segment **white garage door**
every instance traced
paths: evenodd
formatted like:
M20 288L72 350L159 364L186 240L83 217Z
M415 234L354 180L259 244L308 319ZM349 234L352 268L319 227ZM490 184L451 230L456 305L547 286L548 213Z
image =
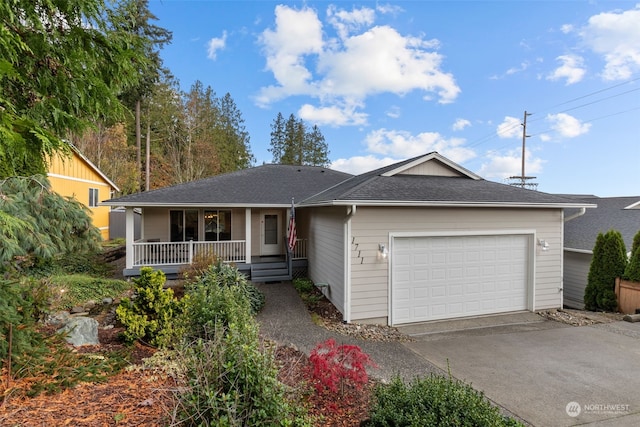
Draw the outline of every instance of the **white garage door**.
M392 272L392 324L398 324L522 310L527 309L527 291L528 237L524 235L491 235L485 236L403 237L395 237L393 243Z

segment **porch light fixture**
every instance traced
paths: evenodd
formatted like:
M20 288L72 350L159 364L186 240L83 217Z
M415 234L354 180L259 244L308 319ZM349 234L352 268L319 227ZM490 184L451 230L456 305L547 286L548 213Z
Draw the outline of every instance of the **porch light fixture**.
M539 246L540 246L542 251L546 251L549 249L549 245L547 241L542 239L539 239L538 242Z
M388 255L388 250L385 244L379 244L378 247L378 257L381 259L386 259Z

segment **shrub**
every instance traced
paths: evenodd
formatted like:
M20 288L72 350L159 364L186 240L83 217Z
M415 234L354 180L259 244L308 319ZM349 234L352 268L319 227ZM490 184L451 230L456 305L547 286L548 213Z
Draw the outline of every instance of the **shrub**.
M180 301L175 298L172 290L163 288L166 278L162 271L155 271L149 267L143 267L140 271L140 278L133 279L135 292L133 298L124 298L116 310L117 318L126 328L124 334L127 341L141 340L155 346L164 347L171 345L180 333L178 326L177 317L183 310L185 299Z
M259 347L256 322L252 322L248 325L230 324L228 328L220 328L213 330L208 340L198 339L181 351L185 359L184 364L187 368L188 388L178 396L178 406L176 412L177 424L192 426L259 426L263 425L276 426L309 425L300 409L295 407L287 400L284 387L277 379L277 371L272 354Z
M309 309L313 309L317 306L319 302L325 298L321 291L315 287L314 283L310 279L304 278L299 278L293 280L293 285L299 294L301 299Z
M373 396L373 403L369 419L364 425L369 427L384 426L442 426L483 426L490 427L513 426L522 426L518 421L503 416L498 409L489 402L482 393L475 390L471 386L450 377L434 376L415 380L407 385L398 377L394 378L391 383L376 386Z
M625 278L631 281L640 282L640 230L634 237L632 247L631 257L627 266L624 273Z
M193 292L196 288L225 287L232 287L236 289L248 299L251 308L252 314L258 313L264 305L265 301L264 295L256 288L254 284L248 281L244 275L235 267L225 263L220 260L218 260L187 284L186 289L188 294L190 287Z
M345 385L353 385L358 389L367 384L368 380L367 368L376 366L369 356L365 353L357 345L337 345L334 339L330 339L317 345L312 351L310 355L311 368L311 376L317 392L320 393L326 390L336 393Z
M250 302L243 286L227 286L221 282L222 277L212 273L201 277L197 282L185 285L185 293L188 297L188 301L185 306L183 321L187 335L193 338L207 338L215 329L228 328L230 324L243 325L249 325L254 321Z
M596 310L615 311L617 308L617 301L615 295L615 278L623 276L627 262L625 245L621 233L615 230L611 230L604 234L599 233L597 237L593 252L584 299L586 310Z

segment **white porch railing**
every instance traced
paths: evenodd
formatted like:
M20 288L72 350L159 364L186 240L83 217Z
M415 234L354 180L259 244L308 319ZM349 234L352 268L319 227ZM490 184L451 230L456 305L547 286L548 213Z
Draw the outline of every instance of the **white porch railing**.
M246 262L246 255L245 247L246 243L243 239L236 241L223 241L213 242L209 241L169 242L137 242L133 243L134 256L134 267L185 264L191 264L195 256L210 256L214 255L220 258L225 262Z
M292 255L292 259L303 259L307 258L307 244L308 240L306 239L297 239L296 244L293 250Z
M246 241L242 240L234 241L199 241L177 242L156 242L142 241L133 243L133 267L191 264L196 256L216 256L225 262L246 263ZM296 245L292 254L292 259L303 259L307 257L307 239L297 239Z

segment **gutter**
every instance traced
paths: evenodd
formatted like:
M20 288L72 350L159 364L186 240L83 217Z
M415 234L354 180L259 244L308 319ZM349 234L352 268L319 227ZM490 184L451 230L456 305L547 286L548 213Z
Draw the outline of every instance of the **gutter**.
M581 207L579 211L579 212L576 213L565 218L564 221L565 223L576 218L581 216L585 214L586 210L586 208L585 207Z

